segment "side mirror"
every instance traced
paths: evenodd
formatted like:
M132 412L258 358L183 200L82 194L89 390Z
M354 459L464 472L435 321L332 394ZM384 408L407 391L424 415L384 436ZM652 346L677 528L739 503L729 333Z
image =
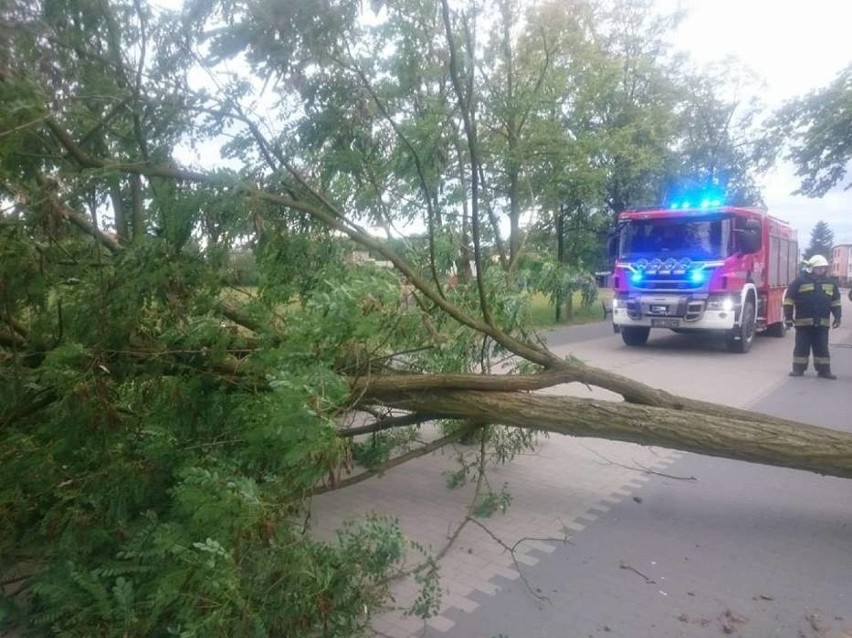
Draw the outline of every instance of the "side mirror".
M607 239L607 257L610 262L614 262L617 256L618 242L618 233L611 233Z
M607 236L606 246L607 252L608 263L612 265L616 262L618 256L621 231L625 224L621 223L611 230L610 230Z

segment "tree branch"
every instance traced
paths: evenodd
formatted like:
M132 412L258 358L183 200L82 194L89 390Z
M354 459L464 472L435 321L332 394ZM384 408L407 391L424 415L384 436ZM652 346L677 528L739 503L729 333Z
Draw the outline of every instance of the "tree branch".
M0 314L0 320L12 329L14 333L15 333L22 338L26 339L29 333L26 327L11 316L7 316L4 314Z
M57 401L59 397L53 389L47 389L42 391L34 396L30 402L23 405L16 406L3 416L0 422L0 429L8 427L20 420L32 415L44 408Z
M689 400L676 399L664 391L654 389L625 377L586 366L578 362L570 363L566 362L534 375L493 375L471 374L409 375L382 376L369 379L358 378L350 380L353 390L378 396L387 393L414 391L462 389L500 391L530 391L549 387L563 383L578 382L599 386L622 395L626 401L648 405L664 406L674 409L684 409ZM708 403L692 402L700 405L719 407Z
M56 215L72 224L80 230L94 238L112 253L117 253L122 247L117 240L98 229L89 219L61 203L55 195L56 184L39 172L36 177L39 184L46 192L46 201Z
M458 55L452 29L448 0L441 0L442 14L449 51L449 67L452 84L461 114L468 143L469 159L471 166L471 227L474 249L474 259L476 266L476 281L482 315L485 324L491 328L496 330L491 316L484 283L484 271L481 252L481 237L479 211L479 169L477 137L471 102L474 94L470 82L466 91L462 86L458 61ZM472 48L470 32L468 30L468 51L472 59ZM468 78L472 82L472 72Z
M18 334L14 332L4 333L6 332L0 332L0 346L17 350L26 347L26 340Z
M244 327L254 332L261 332L263 325L242 313L240 309L224 301L217 301L216 306L217 310L226 318L234 323Z
M362 426L347 428L338 430L338 436L345 438L351 438L360 435L374 433L390 429L409 426L431 421L437 419L436 415L425 413L414 413L395 417L378 419L372 423Z

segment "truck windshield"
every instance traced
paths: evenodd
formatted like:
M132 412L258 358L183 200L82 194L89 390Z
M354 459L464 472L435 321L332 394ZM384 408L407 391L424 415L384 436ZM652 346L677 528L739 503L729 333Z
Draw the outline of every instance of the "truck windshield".
M729 256L731 249L731 218L716 216L710 217L680 217L672 218L632 220L622 227L619 238L619 259L662 258L667 257L688 258L696 260L719 259Z

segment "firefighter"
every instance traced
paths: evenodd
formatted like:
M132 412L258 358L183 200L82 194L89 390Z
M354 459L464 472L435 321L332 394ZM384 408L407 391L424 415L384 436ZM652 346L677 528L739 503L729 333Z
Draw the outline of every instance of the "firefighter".
M831 372L828 342L829 323L834 328L839 328L841 321L841 302L839 289L834 280L827 275L828 265L826 258L820 255L816 255L807 261L803 273L791 283L786 292L783 304L786 325L795 326L796 332L792 370L789 376L802 377L808 365L810 351L813 350L814 366L820 379L837 379ZM833 314L833 322L829 320Z

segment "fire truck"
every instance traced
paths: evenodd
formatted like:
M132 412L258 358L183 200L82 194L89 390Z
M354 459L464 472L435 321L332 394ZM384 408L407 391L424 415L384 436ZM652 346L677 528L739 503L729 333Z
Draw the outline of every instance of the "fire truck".
M684 202L665 208L636 209L621 212L610 246L615 261L612 276L613 295L612 312L613 326L628 346L642 346L647 342L651 329L665 329L681 332L711 331L723 335L730 351L744 353L750 351L756 334L762 332L775 337L784 337L786 332L782 307L786 287L797 275L799 259L796 231L787 223L760 209L722 205L715 201L705 201L696 207Z

